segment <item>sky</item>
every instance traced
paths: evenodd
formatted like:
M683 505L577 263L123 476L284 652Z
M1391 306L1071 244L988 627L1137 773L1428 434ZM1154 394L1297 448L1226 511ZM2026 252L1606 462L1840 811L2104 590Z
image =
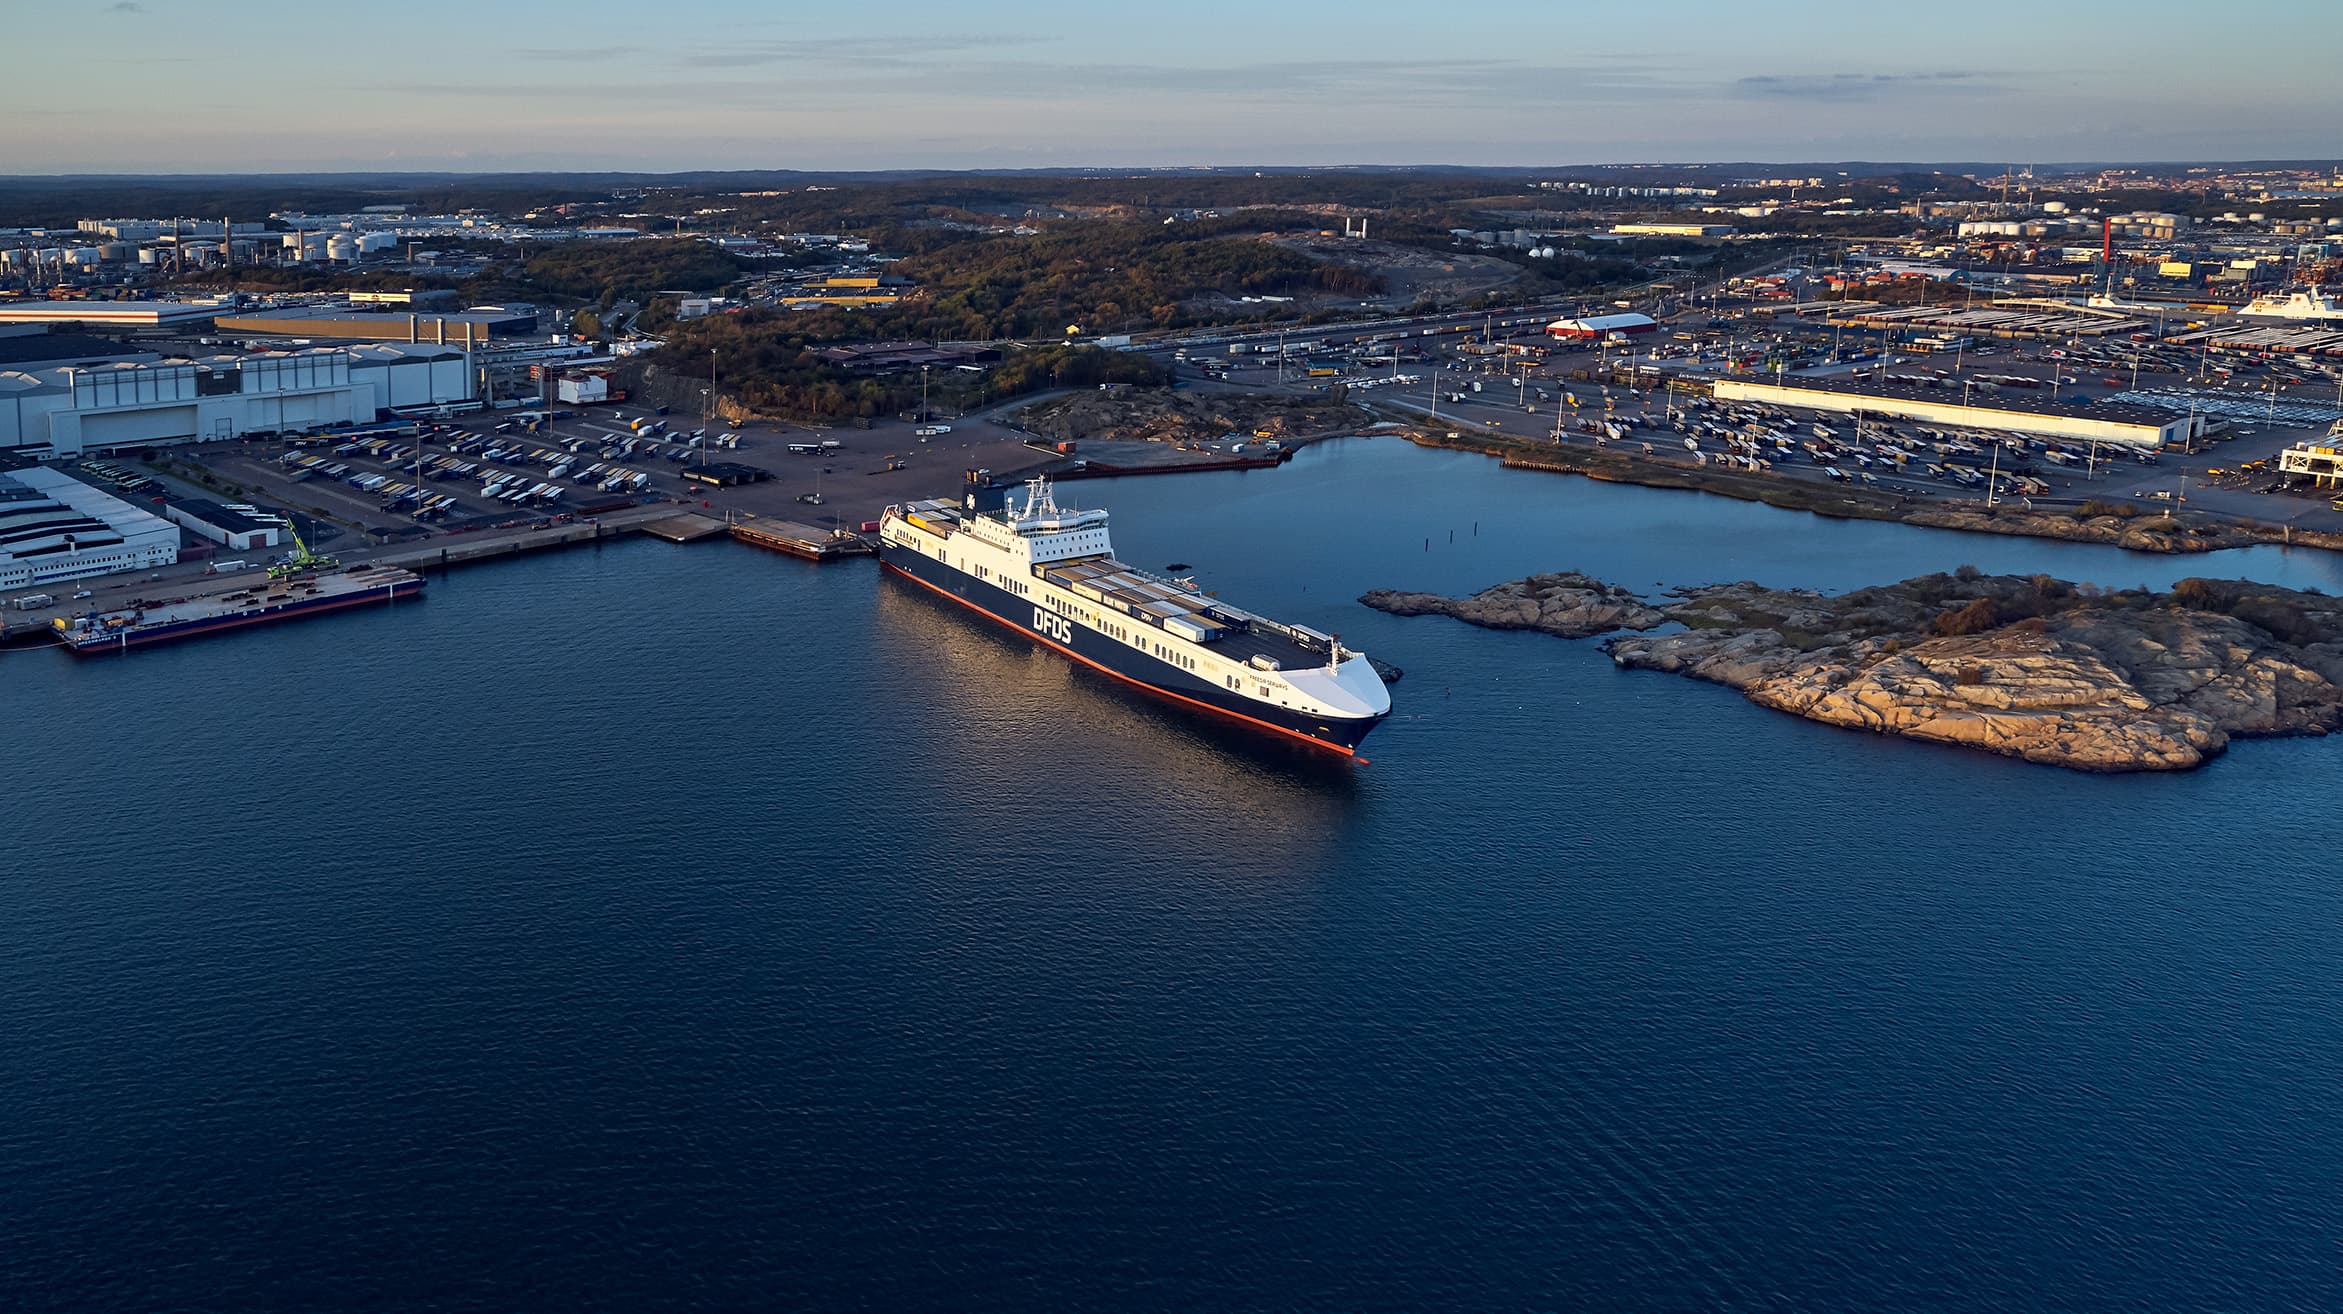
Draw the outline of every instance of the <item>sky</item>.
M1924 5L1907 0L1606 0L1060 2L694 0L398 0L374 5L265 0L41 0L8 8L0 105L0 173L978 168L1387 164L1521 165L1699 160L2052 162L2322 157L2343 151L2343 85L2331 62L2343 30L2339 0L2078 0Z

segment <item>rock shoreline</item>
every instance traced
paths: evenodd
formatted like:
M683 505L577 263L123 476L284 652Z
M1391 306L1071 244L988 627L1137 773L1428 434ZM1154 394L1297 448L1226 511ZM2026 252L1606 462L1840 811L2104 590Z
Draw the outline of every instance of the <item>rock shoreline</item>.
M1986 507L1971 501L1917 501L1884 492L1752 473L1716 466L1695 468L1645 459L1615 448L1530 443L1460 430L1456 437L1412 427L1404 435L1419 446L1474 451L1499 457L1508 468L1580 475L1601 481L1702 492L1835 518L1888 521L1953 530L2112 545L2138 551L2171 554L2201 553L2273 543L2343 552L2343 534L2187 513L2177 515L2148 509L2133 517Z
M1756 703L1822 723L1979 750L2072 769L2105 772L2190 769L2218 756L2234 738L2325 734L2343 727L2343 600L2243 581L2183 580L2168 593L2102 590L2042 576L1987 576L1965 569L1834 596L1743 582L1680 590L1656 605L1588 576L1558 572L1503 584L1465 599L1378 589L1360 601L1397 615L1443 615L1492 628L1535 629L1575 639L1610 633L1605 649L1620 668L1680 674L1734 688ZM1686 628L1666 634L1642 633L1672 622Z

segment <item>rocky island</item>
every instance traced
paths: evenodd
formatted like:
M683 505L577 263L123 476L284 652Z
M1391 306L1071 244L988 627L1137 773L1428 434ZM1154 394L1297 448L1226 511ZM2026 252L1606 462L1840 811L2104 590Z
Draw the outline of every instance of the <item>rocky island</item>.
M1467 598L1377 590L1360 601L1398 615L1438 614L1496 628L1535 629L1575 638L1612 632L1604 648L1620 667L1682 674L1735 688L1754 702L1828 724L1977 749L2075 769L2112 772L2193 768L2222 752L2231 738L2325 734L2343 724L2343 599L2242 581L2183 579L2169 592L2101 589L2044 576L1990 576L1967 568L1834 595L1743 582L1678 590L1657 604L1580 574L1547 574L1507 583Z

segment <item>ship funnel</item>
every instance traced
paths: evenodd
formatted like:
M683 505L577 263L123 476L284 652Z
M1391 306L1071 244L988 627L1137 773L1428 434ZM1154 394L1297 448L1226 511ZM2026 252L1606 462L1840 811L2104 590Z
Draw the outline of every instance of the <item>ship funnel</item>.
M972 514L998 513L1005 509L1009 484L993 479L990 469L970 469L965 472L964 483L963 509Z

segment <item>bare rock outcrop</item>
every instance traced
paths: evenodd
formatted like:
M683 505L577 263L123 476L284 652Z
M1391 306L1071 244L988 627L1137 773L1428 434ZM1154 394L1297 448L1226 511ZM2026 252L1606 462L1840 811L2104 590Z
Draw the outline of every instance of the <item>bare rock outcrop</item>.
M2078 770L2119 771L2189 769L2220 753L2233 737L2325 734L2343 726L2343 601L2241 581L2184 580L2170 593L2101 591L2045 577L1990 577L1963 571L1833 596L1740 583L1681 591L1657 613L1687 627L1674 633L1615 636L1605 646L1619 667L1679 673L1738 689L1754 702L1832 725L1966 747ZM1617 606L1621 592L1580 576L1538 576L1457 602L1407 594L1398 614L1444 614L1475 622L1589 635L1601 629L1521 623L1528 588L1540 580L1569 580L1571 594L1599 594Z
M1668 622L1668 615L1626 590L1577 573L1541 574L1493 587L1461 600L1431 593L1374 590L1359 599L1367 606L1401 616L1446 615L1491 629L1535 629L1567 638L1582 638L1623 629L1646 630Z

